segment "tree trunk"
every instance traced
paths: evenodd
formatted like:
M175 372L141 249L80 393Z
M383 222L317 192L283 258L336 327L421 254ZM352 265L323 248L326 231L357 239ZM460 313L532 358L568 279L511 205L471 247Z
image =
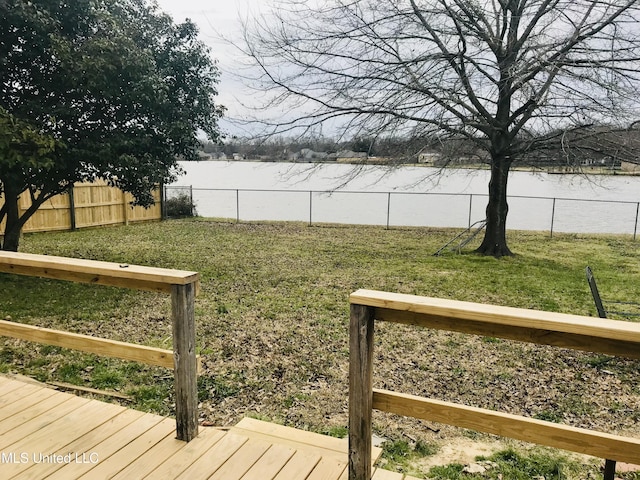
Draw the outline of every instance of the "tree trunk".
M18 203L19 197L21 192L10 184L12 183L7 181L4 186L5 217L6 221L4 235L4 240L2 244L2 250L17 252L22 228L24 226L25 220L20 217Z
M483 241L476 251L483 255L490 255L497 258L514 255L507 246L506 237L506 222L508 210L507 195L507 187L508 175L511 163L509 156L505 155L495 155L492 159L491 176L489 184L489 199L486 211L486 224L485 235Z

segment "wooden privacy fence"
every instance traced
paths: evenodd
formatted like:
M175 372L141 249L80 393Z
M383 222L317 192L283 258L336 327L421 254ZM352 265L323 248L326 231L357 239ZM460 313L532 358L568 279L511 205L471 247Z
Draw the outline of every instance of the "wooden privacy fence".
M349 480L369 480L371 475L372 409L428 420L607 459L604 477L613 479L616 460L640 465L640 439L618 436L510 414L373 388L372 372L374 321L386 321L429 328L521 341L640 359L640 324L564 314L365 290L359 290L350 295L349 445Z
M117 358L166 367L174 369L174 378L176 402L176 427L178 439L188 441L196 437L198 432L197 397L197 376L199 360L195 353L195 324L194 303L199 287L199 274L195 272L174 270L60 257L0 251L0 272L55 279L169 293L172 301L172 315L173 351L32 326L9 321L0 321L0 335L48 344Z
M140 206L131 207L133 196L107 184L101 181L92 183L76 183L68 194L58 195L45 202L27 222L22 232L35 232L65 230L74 230L79 228L112 225L143 221L161 220L161 190L157 189L154 193L155 205L147 209ZM31 206L30 196L25 192L20 198L18 204L20 216ZM0 236L4 231L4 222L0 226ZM0 196L0 207L4 201Z

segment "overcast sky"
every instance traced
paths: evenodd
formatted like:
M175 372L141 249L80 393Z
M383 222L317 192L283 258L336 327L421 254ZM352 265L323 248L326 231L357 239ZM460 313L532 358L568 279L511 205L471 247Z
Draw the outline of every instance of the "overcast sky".
M162 10L171 15L176 23L182 22L185 18L189 18L199 26L199 38L205 43L211 47L213 57L219 61L219 66L222 72L221 82L218 86L219 93L218 102L227 107L229 117L241 114L236 98L241 98L246 101L247 91L242 89L241 84L227 73L234 69L234 60L239 53L219 38L237 39L241 32L241 24L240 19L255 14L266 7L266 0L156 0ZM224 120L220 125L231 134L243 134Z

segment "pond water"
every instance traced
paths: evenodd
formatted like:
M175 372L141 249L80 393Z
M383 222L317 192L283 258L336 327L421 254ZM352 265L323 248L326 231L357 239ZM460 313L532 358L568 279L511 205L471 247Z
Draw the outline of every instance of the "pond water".
M359 166L340 164L305 164L213 161L209 162L180 162L186 173L170 186L191 186L198 214L207 217L218 217L245 220L277 220L405 226L465 227L485 217L489 176L488 170L455 169L442 172L435 168L416 166L390 168L378 166ZM640 177L623 175L590 175L537 173L516 171L510 174L508 228L524 230L547 230L582 233L636 233L640 198Z

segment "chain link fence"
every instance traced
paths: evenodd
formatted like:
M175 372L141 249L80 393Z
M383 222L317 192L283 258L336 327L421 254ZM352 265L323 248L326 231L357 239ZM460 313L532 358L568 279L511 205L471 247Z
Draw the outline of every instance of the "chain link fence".
M388 227L415 226L467 228L477 221L485 218L485 210L488 197L484 194L469 194L447 193L280 190L236 189L207 189L171 186L164 189L168 198L180 198L179 204L196 215L194 205L198 204L199 214L205 217L228 219L238 221L303 221L312 224L327 223L381 225ZM640 202L510 195L509 200L509 228L515 230L549 231L552 237L555 232L576 233L630 234L636 239L639 220Z

